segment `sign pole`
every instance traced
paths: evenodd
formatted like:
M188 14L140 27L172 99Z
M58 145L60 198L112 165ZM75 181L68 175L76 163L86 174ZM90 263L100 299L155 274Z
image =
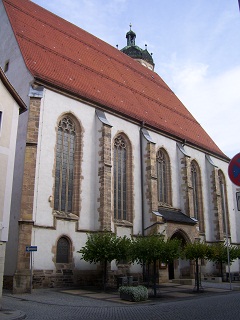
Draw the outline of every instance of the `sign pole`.
M32 269L32 251L30 251L30 263L31 267L30 280L30 295L32 292L32 274L33 276Z
M228 229L228 223L227 219L226 204L225 191L224 184L221 184L222 193L223 199L223 212L224 218L223 216L225 223L226 233L226 237L227 253L228 265L229 281L229 285L231 291L232 289L231 277L230 270L230 263L229 246Z
M30 253L30 293L32 293L32 289L33 275L33 258L32 253L35 251L37 251L37 246L26 246L26 252Z

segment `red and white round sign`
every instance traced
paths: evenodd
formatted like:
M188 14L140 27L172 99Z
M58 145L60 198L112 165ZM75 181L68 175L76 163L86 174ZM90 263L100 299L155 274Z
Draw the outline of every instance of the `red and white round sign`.
M240 186L240 153L239 153L235 155L230 162L228 168L228 174L230 179L235 185Z

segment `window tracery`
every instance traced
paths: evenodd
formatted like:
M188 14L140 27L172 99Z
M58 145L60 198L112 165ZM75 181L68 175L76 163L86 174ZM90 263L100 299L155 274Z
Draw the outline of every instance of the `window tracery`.
M55 174L54 204L54 210L59 212L72 213L73 211L74 183L75 160L76 140L76 127L74 121L68 116L64 116L59 122L58 126L57 137L56 151Z
M127 220L127 148L125 139L122 135L118 135L115 139L114 144L114 218L121 220Z
M227 229L227 225L228 227L228 231L230 230L229 227L228 206L227 208L226 186L225 179L223 172L220 169L218 172L218 179L219 185L220 197L221 209L222 217L223 233L226 233Z
M159 202L171 205L171 183L170 166L170 162L165 150L161 149L159 149L156 156L157 181L158 199Z

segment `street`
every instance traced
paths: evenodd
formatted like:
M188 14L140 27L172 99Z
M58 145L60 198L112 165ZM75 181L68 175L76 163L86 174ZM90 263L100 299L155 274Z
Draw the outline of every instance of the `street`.
M202 320L206 319L217 320L240 320L240 291L227 291L220 293L211 294L207 293L193 294L184 298L184 295L180 298L171 299L166 296L162 298L152 299L146 302L138 303L121 302L115 293L115 296L102 293L101 296L96 293L92 299L90 293L86 296L75 294L74 291L61 291L44 289L46 290L34 290L33 294L13 295L7 292L3 296L3 305L4 309L22 310L26 315L26 319L37 320L69 320L80 319L89 320L110 320L117 319L146 320L153 319L170 320L174 319L185 320Z

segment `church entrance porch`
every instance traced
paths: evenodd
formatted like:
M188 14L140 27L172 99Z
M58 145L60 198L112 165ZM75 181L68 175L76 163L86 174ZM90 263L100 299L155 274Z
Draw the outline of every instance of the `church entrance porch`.
M168 264L168 278L169 280L180 279L189 279L194 278L194 267L191 261L180 258L179 258ZM172 236L171 239L177 239L181 242L182 250L186 244L190 242L190 240L185 232L181 230L177 230Z

